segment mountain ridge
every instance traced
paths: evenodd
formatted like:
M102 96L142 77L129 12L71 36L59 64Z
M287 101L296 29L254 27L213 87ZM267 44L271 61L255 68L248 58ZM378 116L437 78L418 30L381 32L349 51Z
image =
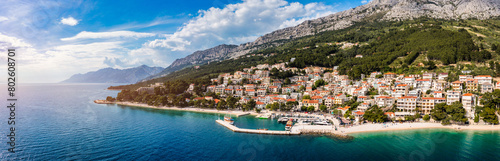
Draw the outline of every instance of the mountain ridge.
M158 75L148 77L148 79L157 78L192 65L198 65L213 61L218 61L228 59L235 59L243 55L253 51L273 46L282 45L277 41L289 40L306 36L314 35L319 32L329 31L343 29L353 25L354 23L373 18L378 21L399 21L427 16L432 18L453 20L474 18L479 19L487 19L493 17L500 16L500 1L496 0L372 0L367 4L316 19L305 21L296 26L279 29L259 37L255 41L245 43L238 45L229 45L230 47L221 45L201 51L198 51L184 58L178 59ZM213 57L214 53L218 53L218 57ZM207 60L203 55L210 56ZM199 60L202 56L203 61Z
M142 65L137 67L125 69L115 69L110 67L97 70L98 71L93 71L82 74L77 74L73 75L69 78L60 83L135 83L147 77L161 72L165 68L159 67L150 67L146 65Z

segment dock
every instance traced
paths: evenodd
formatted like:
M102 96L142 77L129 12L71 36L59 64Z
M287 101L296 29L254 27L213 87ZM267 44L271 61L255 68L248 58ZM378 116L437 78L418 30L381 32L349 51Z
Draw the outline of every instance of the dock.
M267 130L263 130L249 129L245 129L239 128L226 122L222 120L216 120L217 123L233 131L233 132L248 133L259 134L278 135L300 135L300 132L298 131L293 130L293 128L292 127L292 131L285 131Z
M99 104L115 104L115 102L111 102L106 100L94 100L94 103Z
M242 113L240 114L234 114L238 117L248 115L251 113Z

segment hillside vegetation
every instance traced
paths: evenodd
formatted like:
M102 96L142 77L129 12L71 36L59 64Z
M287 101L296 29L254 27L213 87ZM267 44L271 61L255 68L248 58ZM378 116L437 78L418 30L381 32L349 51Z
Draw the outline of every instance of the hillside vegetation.
M402 21L385 21L375 22L363 21L344 29L318 33L314 35L291 40L280 40L281 45L253 52L235 59L226 60L203 65L199 69L191 68L186 68L172 73L167 76L128 86L112 87L122 89L133 89L157 82L178 81L200 84L209 84L210 78L215 78L221 73L230 73L248 67L265 63L272 64L282 62L290 62L287 66L301 68L308 66L338 67L340 74L346 74L353 79L358 79L363 74L368 74L374 71L405 73L426 70L441 70L449 64L465 61L475 63L488 64L487 61L497 59L497 55L491 48L492 44L498 43L498 36L500 32L498 26L500 20L468 20L452 21L421 18L416 20ZM486 37L480 38L472 32L473 28L469 27L475 25L478 31ZM358 44L351 47L341 46L347 43ZM355 58L356 55L363 55L363 58ZM412 63L418 58L418 63ZM293 62L289 61L294 58Z

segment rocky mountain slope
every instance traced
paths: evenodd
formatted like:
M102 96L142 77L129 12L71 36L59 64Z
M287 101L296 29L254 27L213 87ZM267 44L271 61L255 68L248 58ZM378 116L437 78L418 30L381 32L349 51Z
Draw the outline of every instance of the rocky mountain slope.
M75 74L68 79L61 82L63 83L135 83L147 77L152 75L157 74L165 68L159 67L151 67L144 65L138 67L126 69L120 69L106 68L95 71L90 72L83 74Z
M170 66L166 68L161 72L159 73L146 78L146 80L151 78L163 76L175 71L179 70L185 67L198 64L203 64L214 61L224 60L228 58L229 53L235 52L238 46L236 45L229 45L223 44L212 48L201 51L197 51L185 57L180 59L176 59Z
M176 60L173 64L154 77L158 77L191 65L199 64L231 58L236 58L247 53L264 48L282 44L277 40L287 40L306 36L313 35L319 32L335 30L346 28L357 22L364 21L382 20L397 21L412 19L424 16L440 19L471 19L469 18L484 19L500 16L500 0L373 0L367 4L361 6L320 18L306 21L296 26L277 30L260 37L253 42L245 43L238 46L234 45L222 45L202 51L198 51L184 58Z

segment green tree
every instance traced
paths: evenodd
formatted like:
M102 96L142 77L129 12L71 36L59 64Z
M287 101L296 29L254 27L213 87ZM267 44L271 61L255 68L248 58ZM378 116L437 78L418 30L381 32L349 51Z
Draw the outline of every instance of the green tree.
M226 110L226 102L224 100L220 100L217 104L217 110Z
M301 109L301 111L307 111L307 107L306 106L302 106Z
M367 110L363 116L364 119L369 121L372 122L377 122L379 123L384 122L389 119L388 118L387 115L385 115L383 111L376 105Z
M427 122L428 121L430 120L430 117L427 113L425 116L424 114L423 120Z
M319 108L322 112L326 112L327 108L327 106L325 105L320 105Z
M433 119L437 121L445 120L444 119L448 116L446 112L445 113L445 109L446 103L439 103L441 104L436 104L434 108L434 109L431 110L431 114Z
M253 110L256 106L256 101L254 99L250 99L247 104L247 107L246 107L248 111L251 110Z
M315 81L314 85L315 87L319 87L327 84L326 83L323 79L318 79L320 80Z
M313 106L309 106L307 109L308 112L311 112L315 110L315 107Z
M429 61L428 64L428 68L426 69L430 70L433 70L437 68L434 62L435 61Z
M310 95L305 95L304 94L303 99L311 99Z
M106 101L113 102L116 100L116 99L110 96L107 96L106 99Z
M226 98L227 104L229 107L229 108L234 109L236 106L236 104L238 101L239 100L231 96L228 96L227 100Z

